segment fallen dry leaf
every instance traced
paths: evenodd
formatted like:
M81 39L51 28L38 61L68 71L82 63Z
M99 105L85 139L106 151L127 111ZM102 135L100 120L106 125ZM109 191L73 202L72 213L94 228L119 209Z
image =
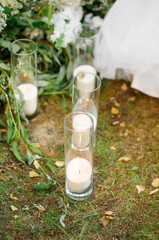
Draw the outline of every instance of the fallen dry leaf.
M43 106L47 106L48 104L48 102L44 102L43 105Z
M120 126L124 128L126 126L125 123L126 122L122 122L121 121Z
M40 166L37 160L36 159L33 163L36 169L39 169Z
M155 178L152 182L151 185L154 187L159 187L159 178Z
M140 142L141 139L139 138L137 138L137 142Z
M111 216L106 216L107 219L112 220L115 218Z
M27 205L23 207L23 210L29 210L29 206Z
M57 167L63 167L64 165L64 161L56 161L55 164Z
M12 211L14 211L18 210L15 206L11 205L10 207Z
M120 103L115 100L114 101L114 105L117 107L121 106L120 105Z
M40 176L37 172L33 171L31 171L30 170L29 175L31 178L36 177L40 177Z
M117 108L113 107L111 109L111 114L116 115L120 112L119 111Z
M124 133L124 137L126 137L130 134L133 133L128 129L126 129Z
M128 101L131 102L135 102L136 98L137 97L133 96L129 98Z
M139 185L137 185L135 186L138 192L139 195L142 191L146 190L145 189L145 186Z
M111 146L110 149L111 150L116 150L116 147L115 146Z
M0 176L0 180L5 181L9 181L11 179L7 176L2 176L4 175Z
M10 195L10 199L15 200L19 200L11 194Z
M156 190L150 191L149 195L151 195L157 192L158 192L158 188L154 189Z
M158 125L157 123L156 128L159 128L159 124Z
M14 215L13 217L15 221L16 220L19 218L18 215Z
M111 211L106 211L105 214L107 219L112 220L114 219L115 215L115 213Z
M38 143L33 143L35 147L40 148L40 144Z
M96 200L98 197L98 195L95 194L94 197Z
M3 132L5 133L9 130L5 129L0 129L0 132Z
M114 212L110 211L106 211L105 214L109 216L114 215Z
M120 157L118 160L118 161L122 161L126 162L130 161L131 158L127 156L122 156L124 157Z
M34 205L38 210L42 211L46 211L46 210L42 205L38 204L34 204Z
M128 87L126 83L123 83L121 87L122 90L125 91L129 88Z
M109 224L110 220L108 219L104 216L100 219L99 218L100 225L101 223L104 227Z

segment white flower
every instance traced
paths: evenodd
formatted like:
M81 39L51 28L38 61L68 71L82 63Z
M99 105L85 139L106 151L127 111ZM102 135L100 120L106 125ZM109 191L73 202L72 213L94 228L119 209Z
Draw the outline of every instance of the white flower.
M93 14L91 13L87 14L86 13L84 20L86 23L92 23L92 20Z
M94 26L98 28L99 26L100 28L103 22L103 19L99 16L95 16L92 18L92 22Z
M81 4L81 0L60 0L62 6L70 6L77 7Z
M103 19L99 16L94 16L92 15L94 14L90 13L84 16L86 17L84 18L85 22L90 24L94 25L94 27L98 28L99 26L100 28L103 22Z
M81 20L83 15L83 11L82 7L78 7L78 9L77 9L72 6L70 7L66 7L60 12L56 13L52 15L51 24L54 25L54 33L50 36L50 40L53 42L55 42L63 33L63 42L62 47L66 47L68 43L72 42L74 41L74 37L73 30L77 25L80 25L80 20Z
M83 15L83 11L82 7L75 8L72 6L68 7L66 7L62 10L60 14L62 15L64 19L75 20L81 21L79 20L81 20Z
M5 13L3 13L4 9L4 8L0 6L0 32L4 29L6 25L6 21L7 17Z
M11 13L12 15L17 13L19 10L20 9L21 9L23 5L19 2L16 0L0 0L0 4L4 7L8 7L12 10ZM25 2L25 0L22 1Z
M54 31L54 34L51 35L50 38L53 43L54 41L55 43L56 39L60 38L60 33L58 31Z

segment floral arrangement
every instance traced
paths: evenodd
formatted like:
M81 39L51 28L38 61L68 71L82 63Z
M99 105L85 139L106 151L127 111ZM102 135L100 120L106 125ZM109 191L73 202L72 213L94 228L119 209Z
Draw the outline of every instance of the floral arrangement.
M71 44L74 41L73 30L75 26L81 24L81 22L92 23L97 27L101 25L106 12L114 2L113 0L91 0L87 1L75 0L22 0L0 0L0 84L0 110L3 114L5 108L5 112L0 119L0 125L7 128L7 135L5 140L0 131L0 141L4 141L12 145L13 151L15 155L20 161L24 162L19 154L16 141L21 140L27 150L26 159L33 159L32 152L41 153L30 142L27 136L27 133L24 127L21 123L21 118L28 122L28 121L18 104L15 97L13 85L11 77L10 60L11 43L16 39L23 38L29 38L36 42L38 49L38 70L39 94L52 94L60 92L60 93L68 86L71 81L72 75L72 48Z

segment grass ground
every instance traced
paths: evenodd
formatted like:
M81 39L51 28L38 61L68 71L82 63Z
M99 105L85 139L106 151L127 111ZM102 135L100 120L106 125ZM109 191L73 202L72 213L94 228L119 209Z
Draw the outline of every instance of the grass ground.
M98 125L96 147L94 153L94 193L90 198L84 201L80 202L69 199L65 193L65 178L64 167L57 167L55 164L57 160L64 161L63 134L63 118L70 112L71 106L71 99L59 96L53 97L47 97L40 99L40 111L37 117L31 121L28 130L30 137L34 142L38 142L40 149L44 154L45 158L39 160L45 171L60 184L52 185L51 189L39 191L34 189L35 185L40 182L47 182L46 178L40 170L36 170L34 166L25 166L18 162L12 154L11 148L4 144L0 143L0 239L7 240L30 240L35 239L42 240L61 239L84 240L113 240L142 239L155 240L159 239L159 191L151 195L148 193L155 189L151 184L152 180L159 177L159 100L134 91L129 91L105 106L99 108ZM110 98L115 97L124 92L123 87L123 82L103 81L100 104L100 106L110 100ZM37 178L28 177L31 170L38 172L41 176ZM108 222L105 211L112 211L114 219ZM146 188L139 195L135 185L141 185ZM65 227L60 224L60 217L66 213L64 221ZM118 108L119 113L115 115L111 113L112 107ZM52 167L52 172L48 167L48 162ZM18 209L14 211L11 208L12 205ZM42 205L38 210L39 204Z

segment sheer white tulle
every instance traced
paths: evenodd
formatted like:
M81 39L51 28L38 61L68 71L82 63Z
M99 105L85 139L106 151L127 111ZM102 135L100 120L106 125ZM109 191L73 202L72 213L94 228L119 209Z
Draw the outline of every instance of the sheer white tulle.
M127 79L132 81L131 86L153 97L159 97L159 0L117 0L106 16L96 40L94 53L95 57L94 64L98 71L99 71L102 78L117 79L122 78Z

